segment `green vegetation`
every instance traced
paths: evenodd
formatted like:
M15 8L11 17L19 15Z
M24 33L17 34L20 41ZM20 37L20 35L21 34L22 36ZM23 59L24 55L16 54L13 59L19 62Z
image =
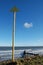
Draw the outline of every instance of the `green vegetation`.
M32 56L34 57L30 57L26 58L27 57L23 58L15 59L15 63L14 61L13 65L43 65L43 56ZM12 65L12 64L11 60L6 61L0 62L0 65Z

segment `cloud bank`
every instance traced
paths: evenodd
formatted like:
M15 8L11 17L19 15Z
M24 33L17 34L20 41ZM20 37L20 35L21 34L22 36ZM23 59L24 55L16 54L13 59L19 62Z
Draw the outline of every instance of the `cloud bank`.
M33 25L34 24L25 22L24 25L25 28L29 28L33 26Z

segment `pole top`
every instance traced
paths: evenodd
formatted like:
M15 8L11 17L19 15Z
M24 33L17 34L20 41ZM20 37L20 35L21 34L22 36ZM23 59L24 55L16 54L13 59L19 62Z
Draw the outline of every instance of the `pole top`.
M9 11L14 12L18 12L20 10L18 8L14 7Z

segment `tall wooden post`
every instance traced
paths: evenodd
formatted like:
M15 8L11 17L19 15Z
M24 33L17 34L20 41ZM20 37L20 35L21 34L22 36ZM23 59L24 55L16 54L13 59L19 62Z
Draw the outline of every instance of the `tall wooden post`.
M15 7L11 9L11 12L13 12L13 20L12 31L12 62L14 62L14 48L15 44L14 46L15 42L15 35L16 25L15 27L16 23L16 12L20 11Z

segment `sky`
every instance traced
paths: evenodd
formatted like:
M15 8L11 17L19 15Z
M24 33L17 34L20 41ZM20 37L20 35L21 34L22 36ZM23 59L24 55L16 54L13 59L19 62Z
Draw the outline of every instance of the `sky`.
M20 11L16 13L16 38L15 39L16 41L14 45L17 46L43 46L43 0L0 0L0 46L12 46L12 28L13 16L13 12L10 11L12 7L13 8L15 5L19 10Z

